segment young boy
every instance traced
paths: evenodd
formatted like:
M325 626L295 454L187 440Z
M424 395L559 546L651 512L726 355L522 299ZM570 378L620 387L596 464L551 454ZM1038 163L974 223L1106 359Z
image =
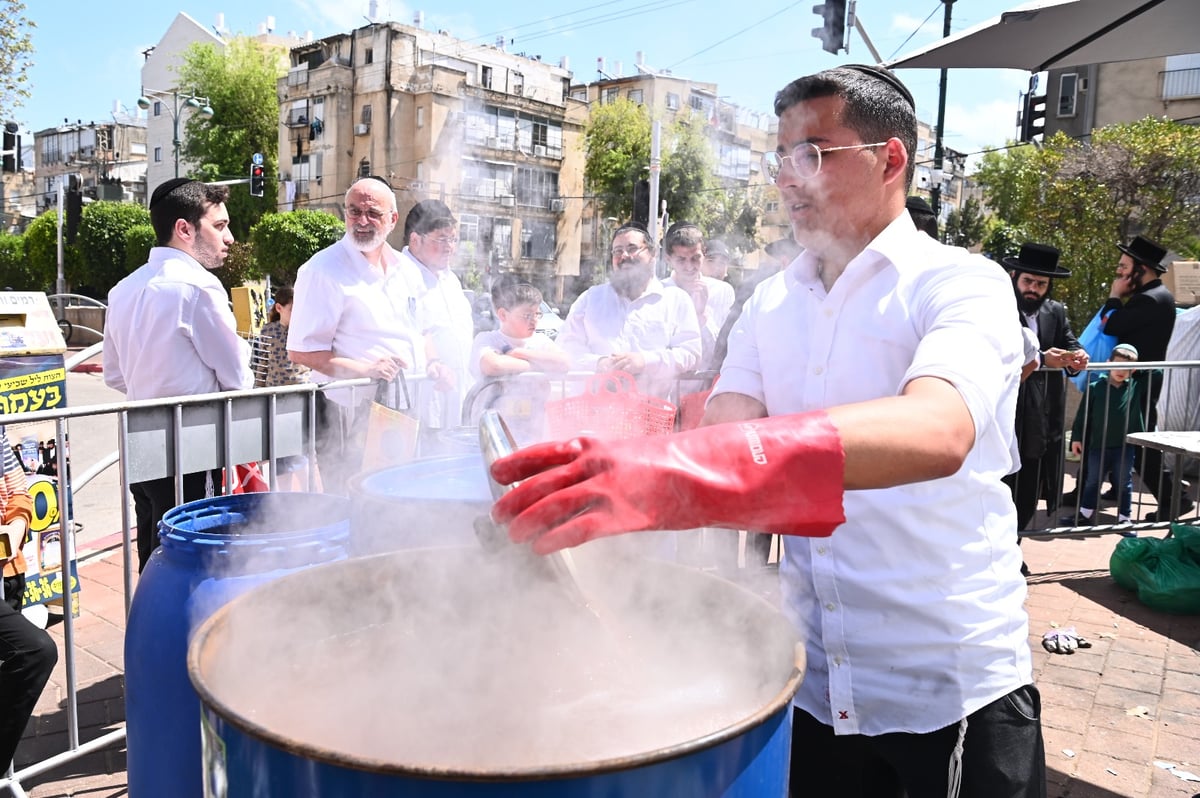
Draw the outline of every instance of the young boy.
M1131 520L1133 448L1125 443L1126 434L1145 431L1146 371L1135 373L1129 369L1114 368L1091 383L1077 412L1072 429L1071 450L1076 456L1087 455L1083 466L1085 480L1080 498L1079 525L1094 524L1102 478L1107 475L1118 494L1118 523L1127 525ZM1123 343L1115 346L1110 359L1114 362L1137 362L1139 355L1137 349L1131 344ZM1068 526L1076 525L1074 516L1066 516L1059 523Z
M469 362L472 373L477 379L510 377L531 372L567 372L570 360L566 352L548 337L535 332L539 318L542 294L531 285L500 282L492 291L493 304L500 323L500 329L481 333L474 340ZM499 398L491 405L499 411L520 445L541 441L544 425L544 405L549 396L549 386L545 380L522 379L499 381Z

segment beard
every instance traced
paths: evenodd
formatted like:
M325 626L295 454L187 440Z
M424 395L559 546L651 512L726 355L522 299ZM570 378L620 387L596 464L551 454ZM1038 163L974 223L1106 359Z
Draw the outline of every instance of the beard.
M645 290L653 273L653 264L637 264L631 263L610 273L610 282L618 294L630 300L635 299Z
M1038 297L1034 297L1017 293L1016 297L1019 309L1024 315L1033 315L1037 313L1049 297L1048 294Z
M385 243L387 239L387 234L376 228L372 228L365 230L359 230L352 227L347 230L347 236L357 251L364 253L369 252L377 249Z

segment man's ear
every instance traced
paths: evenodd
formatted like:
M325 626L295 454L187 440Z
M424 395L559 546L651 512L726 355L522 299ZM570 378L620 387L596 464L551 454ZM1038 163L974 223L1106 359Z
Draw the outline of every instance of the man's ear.
M194 227L186 220L181 218L175 220L173 227L173 237L182 241L186 241L190 242L193 238L194 234Z
M887 159L884 174L886 183L896 179L906 180L908 164L911 157L902 141L898 138L892 137L887 142L885 149Z

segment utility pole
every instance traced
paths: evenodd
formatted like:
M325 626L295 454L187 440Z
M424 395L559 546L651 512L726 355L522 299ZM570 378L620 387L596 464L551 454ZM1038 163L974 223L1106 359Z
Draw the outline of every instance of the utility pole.
M649 173L649 216L647 228L651 246L656 248L658 243L659 187L661 167L661 120L654 120L652 124L652 134Z
M940 70L937 128L935 140L934 165L930 190L931 200L930 204L936 219L940 217L940 198L942 182L944 175L943 168L944 156L943 137L944 129L948 71L945 67ZM951 11L954 0L941 0L944 4L944 18L943 37L949 37L951 32Z

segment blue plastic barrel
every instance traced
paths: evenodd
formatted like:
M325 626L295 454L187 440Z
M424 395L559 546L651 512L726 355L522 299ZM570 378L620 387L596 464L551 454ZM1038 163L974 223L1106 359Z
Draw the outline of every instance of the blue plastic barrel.
M161 545L155 550L139 579L127 624L124 644L128 782L130 796L204 797L201 760L199 702L188 678L186 663L187 645L195 628L225 603L256 586L299 569L345 557L350 524L348 499L339 496L292 492L239 494L198 500L175 507L164 516L159 529Z
M219 610L198 629L189 651L188 668L201 700L205 774L210 794L231 798L362 798L787 798L793 698L805 667L794 629L774 606L739 586L703 572L668 563L629 561L620 571L634 607L643 605L666 630L710 622L713 641L725 645L718 657L685 657L692 675L707 670L728 683L754 686L749 700L731 700L734 710L716 727L687 723L688 736L622 753L544 761L536 744L522 746L506 713L487 712L473 697L513 686L502 674L520 672L520 664L552 658L565 669L573 666L552 651L561 627L548 625L549 650L526 638L505 655L508 668L496 666L495 653L507 644L506 630L491 623L530 605L508 603L518 589L495 556L477 549L429 548L343 560L265 584ZM452 664L431 653L448 632L442 616L455 617L453 596L480 585L491 599L458 619L464 639L475 639ZM440 701L442 715L420 753L402 742L421 730L404 726L403 708ZM503 734L515 759L481 762L478 744ZM627 740L619 713L603 718L612 739ZM282 606L305 620L293 630L281 627L276 619ZM355 614L328 597L345 593L348 585L356 588ZM600 594L609 620L629 617L607 593ZM375 642L399 645L375 662ZM533 723L543 740L563 734ZM539 593L529 600L534 607L547 608ZM695 698L685 692L676 699L681 706ZM697 684L681 674L679 688ZM580 614L588 632L596 622ZM285 663L302 660L303 670Z
M489 511L492 501L483 461L478 446L478 430L474 430L476 445L474 453L420 459L401 465L358 474L348 480L348 490L351 502L353 536L351 548L354 555L371 554L410 548L475 545L473 522L476 517Z

